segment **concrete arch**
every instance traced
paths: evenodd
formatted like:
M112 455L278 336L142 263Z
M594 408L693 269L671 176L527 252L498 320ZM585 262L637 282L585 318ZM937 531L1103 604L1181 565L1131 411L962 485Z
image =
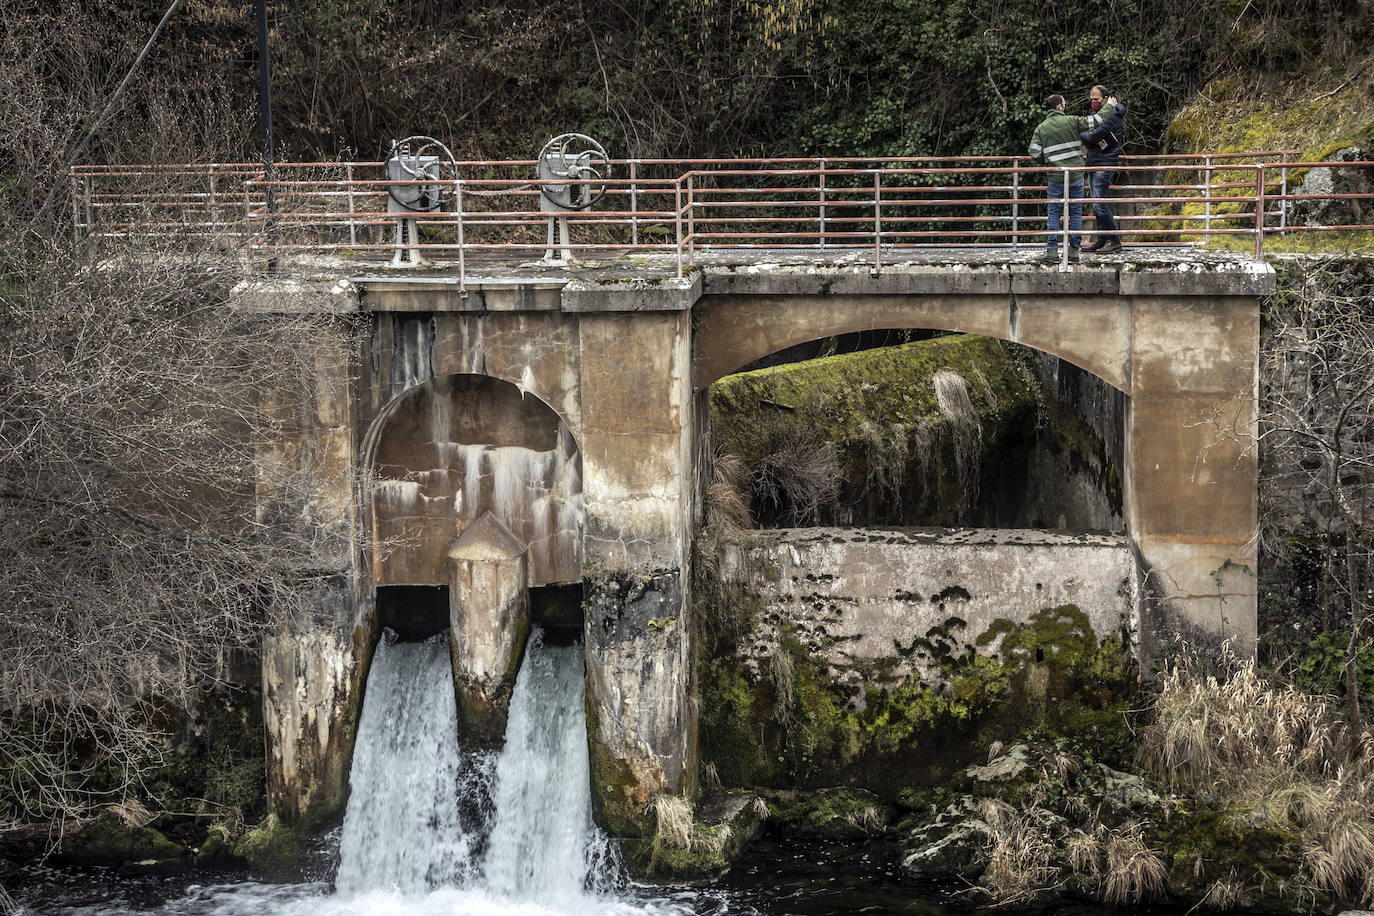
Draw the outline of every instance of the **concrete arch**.
M528 550L528 586L580 580L584 519L582 493L582 453L575 433L559 412L538 397L528 397L514 383L475 373L447 373L412 386L388 402L369 427L363 453L365 504L374 545L400 545L372 551L368 565L373 585L438 585L448 582L447 552L465 529L490 510Z
M1071 313L1034 297L991 302L984 296L900 296L848 297L801 295L797 296L710 296L699 302L694 348L694 388L698 390L758 359L797 344L846 333L887 328L937 329L981 335L1019 343L1050 353L1097 376L1124 393L1130 395L1130 311L1126 304L1113 301L1077 304Z

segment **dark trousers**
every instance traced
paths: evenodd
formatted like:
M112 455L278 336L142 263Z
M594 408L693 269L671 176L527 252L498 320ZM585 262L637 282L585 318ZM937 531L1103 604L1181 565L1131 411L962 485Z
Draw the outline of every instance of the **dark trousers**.
M1111 241L1120 243L1120 237L1116 235L1117 225L1114 216L1106 202L1115 171L1092 171L1089 178L1090 196L1095 199L1091 209L1095 219L1098 242Z

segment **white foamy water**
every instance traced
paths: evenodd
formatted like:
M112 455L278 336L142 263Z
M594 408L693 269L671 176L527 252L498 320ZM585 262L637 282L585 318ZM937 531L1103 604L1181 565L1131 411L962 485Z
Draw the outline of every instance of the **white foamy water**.
M502 898L563 907L582 897L604 895L619 875L607 841L591 820L589 792L590 775L583 703L583 664L580 646L545 647L538 629L531 636L510 707L505 745L497 765L494 795L496 813L486 858L485 875L488 890Z
M459 816L460 770L456 709L447 642L442 636L420 644L397 643L389 630L377 647L370 672L350 777L351 795L343 829L337 885L341 894L352 894L381 888L412 892L458 884L470 878L473 840L463 832Z

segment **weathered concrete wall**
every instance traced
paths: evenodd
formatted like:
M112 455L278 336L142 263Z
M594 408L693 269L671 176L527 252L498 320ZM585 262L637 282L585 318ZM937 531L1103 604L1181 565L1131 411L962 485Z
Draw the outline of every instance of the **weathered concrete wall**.
M487 512L467 527L447 553L450 582L450 651L463 738L496 745L504 739L509 704L529 628L528 549L492 512Z
M529 549L528 586L579 581L582 562L582 507L580 459L572 434L553 411L535 397L525 397L515 385L477 375L445 375L409 389L387 413L379 430L373 465L376 477L370 491L374 543L387 546L372 552L372 575L375 585L438 584L447 581L446 557L455 537L489 510Z
M852 691L852 705L861 709L868 688L891 689L915 680L928 685L942 683L941 661L972 649L984 654L996 653L999 639L978 643L998 620L1021 624L1041 609L1070 604L1078 606L1100 639L1117 633L1125 646L1133 645L1139 624L1139 595L1135 558L1127 537L1008 529L815 529L787 529L743 535L725 547L721 578L761 604L745 649L756 659L770 658L784 632L797 639L828 667L836 683Z
M369 661L367 619L371 596L364 598L355 565L358 518L353 489L357 465L355 430L358 422L353 386L356 341L348 325L341 323L317 364L313 378L301 379L301 389L262 392L263 401L277 411L292 437L257 443L259 517L284 537L312 537L320 567L302 572L322 579L311 606L292 609L284 629L264 641L262 664L269 802L273 810L291 823L311 815L330 816L343 805L359 695ZM294 480L299 470L313 483L309 492L283 489L281 482ZM346 311L350 306L325 296L321 309Z

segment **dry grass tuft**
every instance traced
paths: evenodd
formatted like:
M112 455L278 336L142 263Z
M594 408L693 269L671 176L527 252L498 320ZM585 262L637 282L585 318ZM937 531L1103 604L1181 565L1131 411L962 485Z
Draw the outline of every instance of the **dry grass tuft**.
M762 506L777 513L786 524L798 525L818 524L823 511L834 506L838 497L842 468L835 445L804 435L796 435L782 447L755 463L751 472L751 486L756 498Z
M711 468L711 479L707 486L705 498L706 522L711 529L727 534L753 527L748 502L749 471L745 461L732 454L717 452L713 458Z
M1210 887L1200 903L1200 907L1220 911L1233 910L1243 901L1245 886L1238 878L1233 869L1227 878L1214 882Z
M669 795L657 795L652 802L656 823L656 828L653 844L660 848L687 849L692 846L694 821L690 803L684 797Z
M770 815L769 809L763 798L756 796L753 800L751 804L752 811L754 815L762 820L766 820Z
M694 852L716 855L720 854L733 835L732 827L726 825L721 825L712 829L695 831L691 839L691 847Z
M1309 695L1288 684L1269 683L1258 671L1255 661L1228 659L1221 674L1204 673L1192 664L1181 664L1166 674L1156 706L1156 720L1142 732L1141 753L1146 766L1207 800L1235 811L1247 822L1279 826L1302 836L1303 866L1298 879L1309 891L1345 902L1374 902L1374 771L1371 736L1366 733L1353 740L1333 699ZM1213 885L1205 904L1218 909L1232 906L1244 888L1234 873Z
M702 769L702 781L708 788L719 790L722 786L717 767L714 762L706 762Z
M965 379L954 370L942 369L934 373L932 380L939 412L950 424L953 440L955 464L964 497L963 502L966 507L976 503L977 498L982 446L982 429L971 401Z
M1109 833L1105 840L1106 865L1104 874L1103 899L1109 904L1138 903L1161 896L1166 886L1168 871L1161 857L1145 843L1143 828L1138 824L1132 824Z
M795 717L795 664L790 653L780 643L774 645L773 650L769 657L769 670L774 687L775 694L774 719L785 727L791 724Z
M999 905L1012 905L1032 900L1039 892L1057 886L1060 871L1051 864L1056 847L1036 815L1045 813L1036 809L1021 811L999 799L980 799L977 813L986 826L989 862L981 880L982 885L995 897Z

